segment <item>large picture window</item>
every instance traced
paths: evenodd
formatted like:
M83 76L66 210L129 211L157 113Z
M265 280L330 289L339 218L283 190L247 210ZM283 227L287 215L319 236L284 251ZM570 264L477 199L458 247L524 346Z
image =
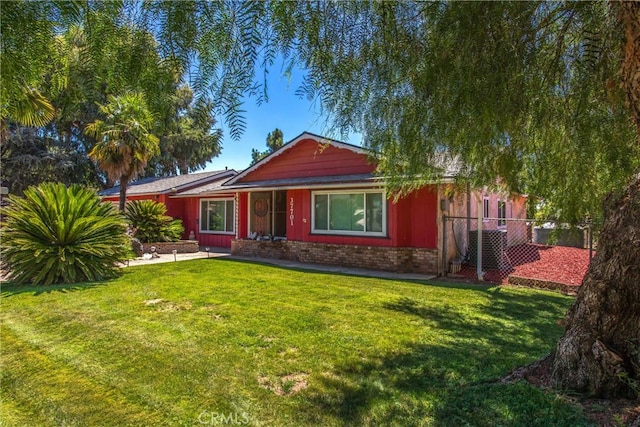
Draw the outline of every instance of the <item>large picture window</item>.
M200 209L200 232L235 233L235 208L233 199L218 199L216 200L201 200Z
M386 205L383 193L370 191L351 192L313 192L313 232L332 234L343 234L384 235L386 231Z

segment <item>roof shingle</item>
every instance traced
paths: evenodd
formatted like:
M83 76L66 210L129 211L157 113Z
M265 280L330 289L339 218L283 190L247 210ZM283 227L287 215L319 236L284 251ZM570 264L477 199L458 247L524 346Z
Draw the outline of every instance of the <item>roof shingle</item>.
M171 192L179 192L182 190L188 189L194 186L207 184L213 181L219 181L221 183L229 179L238 172L234 170L221 170L217 171L213 171L167 177L153 178L144 178L133 182L127 188L127 196L147 194L161 194ZM111 188L100 191L101 196L106 197L118 195L120 190L119 185Z

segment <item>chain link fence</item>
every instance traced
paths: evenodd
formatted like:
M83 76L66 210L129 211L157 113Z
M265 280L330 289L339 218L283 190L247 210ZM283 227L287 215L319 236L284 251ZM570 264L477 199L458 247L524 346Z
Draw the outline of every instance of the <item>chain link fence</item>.
M594 251L592 228L590 224L586 224L572 228L554 221L542 221L529 219L497 218L479 218L446 216L443 219L444 231L442 235L443 259L446 275L477 279L498 283L508 283L549 288L560 288L580 285Z

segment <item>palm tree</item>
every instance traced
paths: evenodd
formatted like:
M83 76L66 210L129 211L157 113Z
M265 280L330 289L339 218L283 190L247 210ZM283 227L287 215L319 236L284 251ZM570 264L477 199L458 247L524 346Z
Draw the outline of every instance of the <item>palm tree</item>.
M148 160L159 153L159 141L157 137L150 133L149 129L153 123L153 118L141 93L132 92L119 96L109 96L106 105L99 105L100 112L105 116L105 120L96 120L86 126L85 133L97 139L96 144L89 154L107 174L110 180L119 181L120 189L120 195L119 210L124 213L126 198L126 190L128 183L144 170Z

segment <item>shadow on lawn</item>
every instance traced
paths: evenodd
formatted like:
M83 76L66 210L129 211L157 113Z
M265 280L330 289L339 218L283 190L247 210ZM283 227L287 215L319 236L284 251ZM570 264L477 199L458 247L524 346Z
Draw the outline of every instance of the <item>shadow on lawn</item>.
M424 326L416 325L416 337L438 331L441 339L408 344L403 351L362 359L320 377L322 391L312 396L309 403L334 417L345 425L503 425L539 425L578 425L583 422L578 410L560 401L551 393L546 393L525 383L502 384L498 380L517 367L525 365L551 351L561 331L555 326L556 317L566 309L566 298L550 295L516 295L493 291L488 306L480 307L471 315L464 307L446 306L434 307L406 297L383 304L382 309L407 314L407 321L421 320ZM312 423L318 420L304 420Z
M279 265L266 260L255 260L232 258L211 258L211 261L220 262L230 262L257 265L278 269L303 273L307 273L323 275L330 275L380 280L430 285L431 286L458 289L462 289L487 290L496 286L494 283L487 282L483 283L464 283L452 281L447 281L440 278L422 280L418 279L380 277L373 275L349 274L351 273L330 271L317 270L312 267L305 267L304 264L298 267ZM383 271L380 273L387 273Z
M1 285L1 290L0 295L4 298L20 294L31 293L35 296L56 292L63 293L67 293L84 290L95 288L100 286L104 286L109 282L103 281L99 282L87 282L72 284L44 285L22 284L18 284L14 282L3 282Z

